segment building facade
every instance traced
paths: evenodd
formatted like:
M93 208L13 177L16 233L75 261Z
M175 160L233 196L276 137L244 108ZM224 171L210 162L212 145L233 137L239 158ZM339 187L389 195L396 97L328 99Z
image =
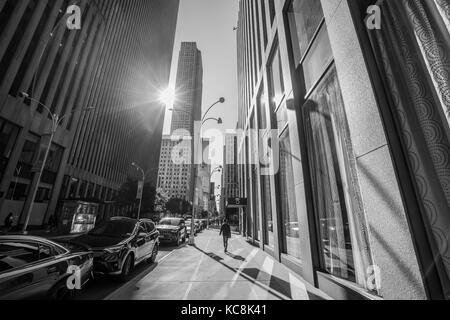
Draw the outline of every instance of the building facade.
M239 129L244 131L238 139L238 158L247 165L239 167L241 196L248 199L249 204L246 210L244 234L272 256L303 276L307 281L336 299L450 299L449 221L450 142L449 121L449 26L450 8L447 1L291 0L241 0L237 33L239 97ZM254 159L261 153L261 141L271 133L271 149L275 171L268 174L264 164ZM259 130L255 136L249 132Z
M160 163L158 177L157 187L165 192L169 197L189 201L191 200L191 184L190 186L191 178L191 165L189 164L190 158L190 151L187 157L186 161L182 161L178 162L173 160L173 151L176 146L180 146L183 142L172 138L172 136L163 136L160 155ZM191 144L186 145L188 152L190 149Z
M195 42L182 42L179 57L176 82L176 99L174 103L174 110L171 123L171 134L178 130L187 130L193 137L194 129L194 121L201 121L203 84L203 70L202 55Z
M16 225L24 222L24 213L33 204L31 226L42 226L57 209L61 199L92 199L102 203L112 201L120 187L128 177L140 177L130 162L138 162L145 170L157 166L159 159L155 157L154 149L159 150L161 141L164 106L157 102L158 92L168 85L179 1L145 1L141 0L121 1L117 0L75 1L81 10L81 28L72 30L65 25L70 15L66 10L73 2L66 0L9 0L0 2L0 126L1 130L0 155L0 222L11 211L14 215ZM60 122L54 138L41 180L37 181L36 169L48 143L52 122L48 111L60 116ZM36 203L32 204L30 189L33 184L38 185ZM148 176L156 183L156 172ZM24 100L21 96L21 91L30 97Z
M242 222L240 218L240 213L238 208L233 208L229 206L229 202L240 197L238 169L239 168L237 146L238 138L237 134L227 133L224 138L225 142L222 178L222 202L223 208L221 209L225 217L233 227L238 227Z
M195 42L182 42L179 56L176 83L176 95L171 122L171 136L164 136L160 154L160 161L157 186L167 193L171 197L191 201L197 196L194 193L195 189L192 185L193 168L192 163L192 138L194 135L194 123L201 120L202 103L203 77L202 55ZM174 161L174 157L179 159ZM177 148L174 153L175 146Z

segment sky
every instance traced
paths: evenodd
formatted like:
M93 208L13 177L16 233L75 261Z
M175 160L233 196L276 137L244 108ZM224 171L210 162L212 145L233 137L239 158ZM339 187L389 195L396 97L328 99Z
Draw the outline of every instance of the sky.
M214 121L210 121L202 128L206 132L212 128L219 128L223 132L228 129L235 129L237 121L237 63L236 32L232 29L237 26L238 8L238 0L180 0L178 21L171 72L170 87L175 87L178 59L181 42L188 41L197 42L198 49L202 52L203 64L203 101L202 106L204 112L222 96L226 99L225 104L216 106L208 113L208 117L219 117L223 118L223 124L218 127ZM168 110L165 117L164 134L170 134L170 122L172 115ZM216 186L220 184L220 174L214 174L212 181L216 182Z

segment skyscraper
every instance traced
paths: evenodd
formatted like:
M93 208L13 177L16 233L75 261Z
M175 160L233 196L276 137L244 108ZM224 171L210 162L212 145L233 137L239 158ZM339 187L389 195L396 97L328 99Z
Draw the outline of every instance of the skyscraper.
M174 108L171 125L171 134L179 135L194 136L194 121L201 121L203 78L202 55L195 42L182 42L179 55L176 84L176 88L177 98L174 104ZM191 184L192 171L191 158L192 143L184 144L184 150L189 154L186 160L183 164L177 164L172 161L172 154L173 148L181 142L173 141L171 136L164 136L160 154L160 162L157 186L167 193L172 197L191 201L194 196ZM184 129L184 133L179 131Z
M134 0L128 1L114 0L78 1L81 12L81 29L70 30L66 26L68 5L73 4L67 0L40 1L36 0L24 1L9 0L0 2L0 166L0 222L9 211L14 214L15 224L23 222L24 214L31 205L30 185L37 184L38 188L30 225L42 226L56 210L59 200L72 199L94 199L101 203L113 200L120 187L130 175L138 178L138 173L129 164L135 161L146 169L156 166L158 160L151 151L160 147L164 107L157 100L159 90L168 86L174 38L178 14L179 0ZM46 139L52 124L46 108L62 117L54 139L41 181L37 181L36 165L48 143ZM102 213L111 213L113 208L102 206ZM22 99L19 92L25 92L31 99ZM84 111L89 107L95 108L89 112Z
M179 57L177 73L176 86L177 98L174 105L174 109L171 126L171 133L179 129L183 129L188 131L192 137L194 130L194 121L201 121L203 80L203 74L202 55L195 42L182 42Z

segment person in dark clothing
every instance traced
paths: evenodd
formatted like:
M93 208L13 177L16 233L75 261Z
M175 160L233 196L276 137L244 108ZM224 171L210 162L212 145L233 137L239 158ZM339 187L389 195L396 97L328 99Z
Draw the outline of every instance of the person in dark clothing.
M11 213L5 218L4 222L5 230L5 232L9 232L12 228L14 220L13 213Z
M228 241L231 237L231 230L230 225L229 225L227 220L225 219L221 227L220 234L218 234L223 236L224 250L224 252L227 253L228 243Z

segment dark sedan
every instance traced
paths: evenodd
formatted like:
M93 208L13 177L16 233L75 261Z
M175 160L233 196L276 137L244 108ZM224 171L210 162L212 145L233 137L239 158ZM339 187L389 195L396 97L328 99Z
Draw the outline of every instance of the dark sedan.
M160 237L161 241L165 241L175 243L178 247L183 242L187 241L188 235L186 225L184 219L178 218L164 218L158 223L157 228L160 233Z
M155 262L159 246L159 233L152 220L144 219L139 220L123 217L115 217L95 228L86 234L75 239L76 241L86 244L94 253L94 273L118 276L124 281L128 280L130 272L138 264L144 261L151 263Z
M63 299L69 297L75 288L69 288L67 279L74 274L72 270L77 270L78 280L72 282L81 286L75 289L81 289L91 277L93 264L93 254L81 246L67 243L64 246L42 238L17 235L19 236L0 236L0 300L46 299Z

